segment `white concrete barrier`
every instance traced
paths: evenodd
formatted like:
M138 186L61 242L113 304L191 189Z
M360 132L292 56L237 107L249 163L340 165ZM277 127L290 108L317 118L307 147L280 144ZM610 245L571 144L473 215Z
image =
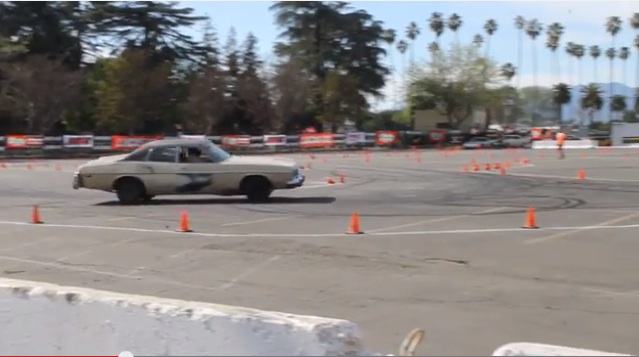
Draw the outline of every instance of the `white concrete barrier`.
M522 343L510 343L502 346L493 352L492 356L632 356L630 355L613 353L594 350L581 349L562 346L531 343L520 342Z
M598 142L595 140L584 139L582 140L566 140L564 144L564 149L592 149L598 147ZM532 149L557 149L556 141L552 140L537 140L532 142Z
M227 356L272 355L322 356L371 355L362 345L357 326L349 321L262 311L245 308L132 295L8 279L0 279L0 322L4 328L0 329L0 355L117 355L124 350L137 355Z

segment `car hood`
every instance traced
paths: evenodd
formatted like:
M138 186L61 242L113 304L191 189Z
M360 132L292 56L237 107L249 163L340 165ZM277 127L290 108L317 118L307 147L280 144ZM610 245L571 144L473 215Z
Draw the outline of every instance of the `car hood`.
M119 161L123 159L129 155L128 153L126 154L122 154L112 155L102 156L96 159L88 161L84 166L92 166L99 165L108 164Z
M233 155L227 160L222 163L228 165L242 165L273 166L285 168L297 168L297 163L293 160L288 158L265 156L241 156Z

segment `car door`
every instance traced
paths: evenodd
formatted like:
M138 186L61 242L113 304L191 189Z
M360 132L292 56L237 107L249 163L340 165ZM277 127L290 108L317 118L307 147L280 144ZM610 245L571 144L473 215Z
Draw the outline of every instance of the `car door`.
M139 170L140 176L144 183L148 194L151 195L172 194L176 192L175 186L177 165L178 165L178 147L173 146L161 147L151 148L145 162L140 162Z
M180 148L179 161L177 168L175 187L177 193L184 194L210 194L216 192L216 173L219 169L217 164L211 162L209 158L205 155L200 156L199 161L193 160L197 158L189 158L187 152L190 146L184 146Z

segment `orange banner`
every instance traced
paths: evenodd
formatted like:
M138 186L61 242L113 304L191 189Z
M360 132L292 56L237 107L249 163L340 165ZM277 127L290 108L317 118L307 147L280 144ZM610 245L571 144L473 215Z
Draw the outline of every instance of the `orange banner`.
M31 135L18 135L5 135L5 149L16 149L35 148L39 148L43 146L44 142L43 136Z
M377 131L375 137L375 144L379 146L391 145L396 144L399 140L399 135L397 131Z
M319 133L301 133L299 137L299 145L301 148L322 147L330 147L334 145L334 140L332 132L323 132Z
M159 136L146 135L144 136L125 136L113 135L112 138L112 148L120 150L135 149L149 142L161 139L163 137Z

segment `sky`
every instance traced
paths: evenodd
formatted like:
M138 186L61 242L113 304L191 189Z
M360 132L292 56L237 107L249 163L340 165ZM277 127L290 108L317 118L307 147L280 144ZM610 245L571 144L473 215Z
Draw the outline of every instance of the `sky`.
M562 53L560 65L563 73L561 81L573 85L594 82L608 82L609 68L607 59L599 58L596 74L591 57L584 57L582 65L582 81L578 84L577 65L570 65L570 61L564 50L563 45L570 41L587 46L598 45L604 50L612 45L611 37L605 31L604 24L608 16L619 16L623 21L622 29L615 39L615 48L624 46L632 49L625 73L622 64L615 65L614 81L636 88L635 71L638 56L633 44L634 39L639 33L630 28L629 19L633 13L639 12L639 1L563 1L537 1L533 2L505 1L493 2L464 1L353 1L351 5L369 12L375 19L383 21L385 26L397 30L398 39L404 38L405 28L413 20L422 30L416 44L415 55L416 61L427 59L427 45L436 37L428 30L427 20L432 12L442 12L446 18L455 12L462 17L463 24L457 35L460 41L470 43L474 35L478 33L487 38L482 26L488 18L494 19L500 27L491 39L490 56L500 64L510 62L517 66L517 32L514 26L514 18L519 15L527 19L536 19L545 27L554 21L564 24L565 32L562 38ZM223 44L230 27L234 27L240 40L252 31L260 40L260 51L268 62L272 59L271 49L280 31L274 22L274 15L269 11L272 1L227 1L209 2L185 1L180 3L184 6L192 7L197 14L210 16ZM394 73L385 90L386 99L374 106L389 107L398 106L401 96L403 59L396 50L384 59ZM545 31L537 40L537 84L548 86L558 81L554 71L553 58L545 46ZM519 72L521 76L521 86L534 84L532 66L532 42L527 37L524 42L524 60ZM442 45L453 43L454 35L450 31L441 37ZM192 35L200 37L200 29L190 29ZM574 72L571 78L567 71L571 66Z

